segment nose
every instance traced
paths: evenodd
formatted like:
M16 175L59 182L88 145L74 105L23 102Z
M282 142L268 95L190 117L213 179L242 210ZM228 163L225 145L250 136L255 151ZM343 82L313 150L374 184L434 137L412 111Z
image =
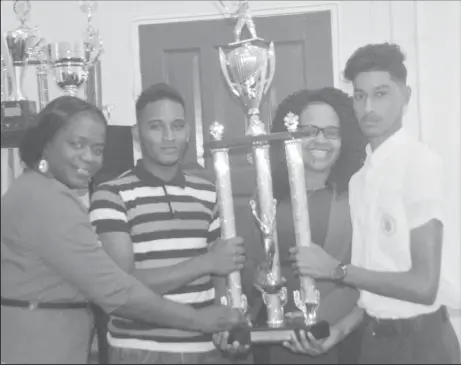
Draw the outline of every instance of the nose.
M89 147L88 147L84 149L81 155L82 162L83 161L87 163L90 163L94 161L96 157L91 148Z
M168 127L163 130L163 140L170 141L174 140L174 134L171 128L169 127Z
M372 99L370 98L366 98L365 105L365 111L368 113L372 111L373 111Z
M317 141L315 142L324 143L328 141L326 137L325 138L324 130L319 130L319 132L315 139Z

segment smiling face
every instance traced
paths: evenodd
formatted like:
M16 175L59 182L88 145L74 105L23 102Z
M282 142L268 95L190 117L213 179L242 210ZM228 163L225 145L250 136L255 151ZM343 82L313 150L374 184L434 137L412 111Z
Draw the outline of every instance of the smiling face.
M84 112L74 116L66 125L62 127L44 149L43 158L47 160L49 164L49 174L72 189L82 189L87 188L90 178L96 174L102 166L103 160L103 152L106 135L106 127L104 122L97 116L91 113Z
M301 113L300 126L302 130L307 130L311 129L314 132L312 137L303 138L303 155L305 168L316 171L326 171L330 169L339 157L341 146L341 139L339 133L340 124L338 116L333 108L329 105L325 103L312 103ZM324 129L315 136L318 128ZM326 133L329 138L324 137Z
M180 162L186 153L188 145L190 133L190 126L185 119L185 112L183 106L178 102L167 99L163 99L147 104L139 115L137 127L135 129L135 137L139 143L143 154L143 158L154 164L162 166L174 166Z

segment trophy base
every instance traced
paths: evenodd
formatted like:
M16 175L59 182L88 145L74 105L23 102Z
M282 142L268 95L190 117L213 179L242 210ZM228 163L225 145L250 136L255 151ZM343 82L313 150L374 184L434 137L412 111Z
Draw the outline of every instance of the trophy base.
M19 101L5 101L1 103L1 148L15 148L19 146L22 137L27 129L34 124L34 117L35 119L37 109L36 102L27 100L23 100Z
M281 343L290 339L291 333L301 331L309 332L317 339L327 338L330 334L329 325L326 321L319 321L310 325L306 325L304 318L297 316L285 316L285 322L282 327L272 328L267 326L267 324L255 324L250 330L250 335L251 343Z

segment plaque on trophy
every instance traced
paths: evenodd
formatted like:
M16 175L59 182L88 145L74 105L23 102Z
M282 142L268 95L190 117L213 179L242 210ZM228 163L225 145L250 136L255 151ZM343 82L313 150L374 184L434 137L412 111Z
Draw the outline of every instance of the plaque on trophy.
M246 112L248 119L245 136L229 140L224 137L225 133L224 126L217 122L213 123L210 128L211 141L206 143L205 147L213 157L223 238L230 238L236 235L229 158L228 154L230 149L246 147L251 151L253 164L256 172L257 199L249 201L249 208L260 233L265 255L264 264L257 269L254 285L261 294L267 314L266 323L255 323L250 317L247 329L249 336L241 336L241 328L237 330L240 334L231 333L230 342L244 338L248 338L254 343L282 342L289 339L293 330L303 330L311 332L317 339L329 336L329 324L316 318L320 297L314 281L308 277L300 277L300 289L289 294L285 285L285 280L281 275L276 225L275 221L277 205L273 195L269 151L271 141L280 140L284 141L288 167L294 223L294 229L297 245L309 245L311 241L307 197L302 150L302 139L307 133L298 131L298 116L290 113L285 119L286 132L269 134L260 118L260 106L262 98L270 88L275 71L275 58L274 45L258 37L249 7L249 1L234 2L235 7L231 10L220 1L227 12L238 19L234 30L235 42L231 43L224 49L219 48L219 57L222 73L229 88L240 101ZM240 272L234 272L228 276L228 295L220 302L246 312L248 308L247 300L242 292ZM284 305L291 294L299 311L294 313L285 313ZM251 37L242 40L241 34L246 26Z

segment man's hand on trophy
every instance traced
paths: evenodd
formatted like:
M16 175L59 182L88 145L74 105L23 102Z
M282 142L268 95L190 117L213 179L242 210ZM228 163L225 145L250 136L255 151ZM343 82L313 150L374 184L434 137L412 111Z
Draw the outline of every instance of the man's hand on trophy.
M248 353L250 348L250 340L248 337L248 341L243 341L243 344L236 339L231 343L229 343L229 335L230 337L229 331L222 332L213 334L213 341L216 347L227 354L233 356L237 356ZM241 327L242 332L245 328L248 332L248 329L244 327Z
M296 353L307 354L311 356L318 356L323 354L327 352L344 338L343 332L337 327L334 326L330 328L330 336L326 338L318 340L310 333L302 330L294 331L291 333L290 340L283 343L283 346L287 348Z
M241 310L221 305L212 305L205 308L198 310L199 319L199 323L201 323L201 331L205 333L216 333L229 331L236 327L246 325L247 320Z
M300 276L308 276L315 279L331 279L334 272L340 263L340 262L329 254L321 247L313 243L308 246L304 246L294 247L290 249L290 254L293 261L293 270Z
M207 263L210 267L210 273L218 275L226 275L235 271L239 271L243 269L245 261L245 253L244 242L241 237L235 237L228 239L219 239L210 245L207 255Z

